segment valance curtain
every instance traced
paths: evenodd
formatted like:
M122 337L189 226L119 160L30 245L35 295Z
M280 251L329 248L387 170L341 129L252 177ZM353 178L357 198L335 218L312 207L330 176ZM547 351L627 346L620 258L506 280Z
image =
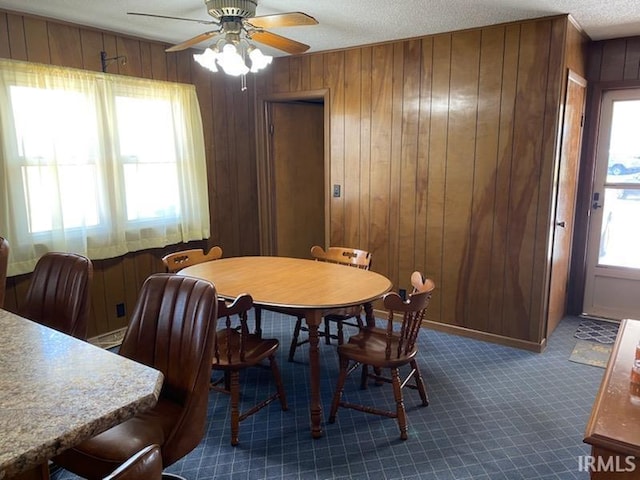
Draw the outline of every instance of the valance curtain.
M133 251L206 238L210 235L209 209L203 127L194 86L0 59L0 234L10 241L9 276L32 271L38 258L47 251L79 252L93 259L111 258Z

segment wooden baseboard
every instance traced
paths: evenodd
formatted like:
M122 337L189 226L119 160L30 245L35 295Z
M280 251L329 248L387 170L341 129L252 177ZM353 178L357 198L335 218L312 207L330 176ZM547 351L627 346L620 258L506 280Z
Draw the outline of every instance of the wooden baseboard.
M488 342L510 347L541 353L546 347L546 338L539 343L523 340L471 329L455 325L446 324L427 320L423 322L423 327L429 328L434 330ZM375 310L374 312L377 318L386 318L387 312L383 310Z

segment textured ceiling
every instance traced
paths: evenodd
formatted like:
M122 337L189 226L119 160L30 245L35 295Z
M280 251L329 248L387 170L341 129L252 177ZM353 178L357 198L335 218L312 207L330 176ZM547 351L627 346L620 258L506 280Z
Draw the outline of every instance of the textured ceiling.
M297 11L305 12L318 20L320 25L272 29L271 31L310 45L310 52L329 50L425 35L557 14L570 14L588 35L594 40L640 35L640 0L368 0L261 0L258 5L257 15ZM131 11L204 20L210 20L202 0L0 0L0 8L43 16L168 43L178 43L214 28L193 22L126 15ZM266 49L272 54L279 55L283 53ZM206 43L195 47L206 48Z

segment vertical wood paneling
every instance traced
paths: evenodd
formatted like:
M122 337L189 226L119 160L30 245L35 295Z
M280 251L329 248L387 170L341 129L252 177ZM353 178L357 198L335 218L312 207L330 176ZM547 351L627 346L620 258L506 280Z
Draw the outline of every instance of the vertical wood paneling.
M524 23L521 30L520 57L518 72L517 99L514 117L514 135L510 198L508 218L509 227L507 239L505 293L503 315L507 318L530 318L532 276L536 267L541 268L534 264L535 230L538 212L539 181L532 182L531 179L540 179L543 148L544 121L548 68L547 63L552 25L548 22ZM528 338L529 323L513 322L506 324L509 337L524 339Z
M10 58L10 52L9 35L7 14L3 12L0 12L0 57L5 58Z
M544 120L542 134L542 147L541 160L545 158L555 158L558 154L558 143L561 137L562 94L566 89L565 81L566 75L566 68L563 64L564 49L560 47L565 36L566 28L561 22L551 20L551 32L548 58L545 60L548 66L546 85L546 91ZM546 317L546 306L551 267L547 262L549 247L553 241L551 220L552 211L555 207L555 201L551 202L554 191L552 182L540 182L538 193L538 203L536 217L535 240L533 247L533 258L532 265L538 266L532 270L532 278L530 318L541 318ZM560 160L556 162L540 162L540 178L550 179L555 178ZM530 323L526 338L542 338L544 325L540 323Z
M273 63L277 64L277 68L275 68L270 71L272 78L272 87L274 92L286 92L290 90L290 67L290 57L280 57L275 59Z
M421 57L419 107L419 123L417 144L416 191L416 213L414 237L415 241L414 261L416 268L427 275L427 264L426 253L428 240L427 235L427 217L429 213L428 196L429 149L431 130L431 115L433 51L433 37L428 37L421 40ZM429 310L426 318L434 319Z
M370 202L371 194L370 184L371 160L371 147L372 143L371 138L372 118L371 114L372 82L372 48L366 47L361 49L361 73L360 71L361 84L360 115L359 114L360 128L360 138L354 140L359 140L360 162L360 175L359 190L361 198L359 200L359 240L358 244L361 249L368 250L370 243L369 228L371 221L371 206ZM372 260L373 265L376 260Z
M443 297L450 291L444 281L444 262L443 258L444 240L444 206L447 154L447 140L449 119L450 97L451 55L451 35L440 35L433 39L432 99L431 106L431 124L429 150L429 165L427 181L427 198L428 212L426 230L427 243L426 248L426 265L424 273L433 279L438 287L433 296L429 307L430 317L444 322L443 307Z
M401 150L399 167L398 246L398 254L396 258L398 285L410 291L410 274L417 269L422 271L422 267L416 264L415 254L416 250L416 238L414 233L417 221L418 149L419 134L420 102L422 42L418 40L412 40L404 43L402 53L403 68L402 87L402 101Z
M34 62L48 64L50 63L50 56L47 29L47 24L44 20L30 18L26 17L24 21L25 38L29 61Z
M636 37L627 39L625 52L625 56L623 76L623 80L636 80L640 79L640 37Z
M345 165L350 166L344 169L344 222L345 226L344 239L344 244L356 248L361 248L360 237L360 209L362 195L360 189L360 180L362 173L360 144L361 132L362 73L361 66L362 62L361 57L362 53L360 49L353 49L345 52L344 112L344 147Z
M167 57L164 51L164 47L155 43L150 45L151 78L165 81L168 79L167 72Z
M391 101L392 110L391 119L391 146L389 162L389 174L387 182L389 190L387 205L389 232L400 232L401 165L402 157L403 99L404 75L404 42L394 42L393 49L392 96ZM399 249L399 234L388 235L388 253L389 257L387 260L389 277L399 281L398 269ZM402 172L410 177L411 172Z
M124 59L120 59L111 63L109 67L109 72L113 73L116 72L122 75L134 76L139 77L144 77L143 72L142 61L140 49L140 42L129 38L118 37L116 44L116 55L108 55L113 56L124 57ZM117 70L115 67L117 64Z
M345 157L345 86L345 52L332 52L325 55L325 76L328 88L332 91L329 108L332 113L332 119L330 127L330 143L331 169L330 174L332 179L332 183L344 185ZM330 209L330 237L334 245L344 245L345 228L344 224L345 208L344 195L339 198L331 196Z
M495 333L497 329L492 327L489 305L491 288L491 249L494 230L494 221L500 133L500 115L503 73L505 27L482 30L481 39L478 92L478 111L474 160L474 179L469 244L462 271L467 280L466 288L468 293L465 316L466 321L479 330Z
M393 107L392 103L393 95L393 44L372 47L372 77L371 120L370 192L370 203L369 250L372 254L377 270L385 272L389 271L389 213L388 209L390 187L389 182L391 155L391 136Z
M103 34L101 33L89 30L80 30L82 57L83 68L86 70L97 71L101 71L101 67L100 52L104 50L104 41Z
M489 317L490 321L487 331L494 333L507 332L513 319L504 315L504 307L507 260L505 255L510 224L508 216L511 193L511 181L513 157L514 118L518 77L518 68L520 52L520 25L506 26L504 43L505 47L502 74L502 86L500 106L500 122L498 136L498 162L496 172L496 196L493 209L493 236L491 244L491 252Z
M48 25L49 44L51 64L65 66L79 69L83 68L82 51L82 46L79 29L70 26L52 23Z
M12 14L8 14L7 16L9 39L9 43L10 59L27 61L28 59L27 48L25 36L25 31L23 18L24 17Z
M465 309L467 298L458 295L458 291L468 291L468 273L459 268L468 254L470 231L474 174L474 156L477 118L479 65L481 31L476 30L456 34L452 37L449 116L444 202L443 263L457 268L448 267L443 269L443 322L453 324L469 325Z
M612 81L624 78L626 51L627 44L626 39L616 39L608 41L603 44L602 60L601 64L600 81Z
M306 89L303 78L303 66L302 57L294 57L289 59L289 91L302 91Z
M310 57L309 67L310 75L310 87L312 90L316 89L320 89L325 87L324 69L324 54L317 54Z

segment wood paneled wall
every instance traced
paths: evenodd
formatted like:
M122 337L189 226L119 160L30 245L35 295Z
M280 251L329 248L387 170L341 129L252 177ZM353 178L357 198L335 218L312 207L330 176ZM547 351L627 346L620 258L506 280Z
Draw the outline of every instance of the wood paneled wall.
M209 173L212 236L207 245L221 244L226 256L259 253L255 136L255 99L268 94L326 89L330 90L330 183L342 184L344 196L330 200L330 243L357 246L374 252L374 269L390 277L397 288L408 288L409 274L416 268L435 279L437 288L428 317L433 323L514 340L521 346L534 348L543 342L553 181L564 70L572 51L567 45L575 41L566 16L475 29L352 49L276 59L270 69L257 77L249 77L249 89L242 93L238 80L208 73L192 62L190 51L166 55L162 44L23 15L0 11L0 57L100 70L99 52L103 50L110 56L127 55L127 65L110 64L109 72L196 84L203 116ZM124 302L129 313L142 280L150 273L161 270L159 257L170 248L96 262L92 335L125 325L127 318L115 318L115 304ZM18 308L27 278L10 278L7 307Z
M196 242L195 246L221 245L226 256L259 253L256 206L255 146L252 141L254 129L254 86L250 82L248 91L241 92L239 80L209 73L193 62L190 51L165 54L163 44L31 16L0 11L0 57L97 71L101 71L100 52L105 51L108 57L126 55L126 65L115 61L108 66L109 73L194 84L197 89L204 125L210 198L211 238L206 242ZM185 246L172 246L165 249L132 253L120 258L94 261L95 274L92 295L92 318L88 336L92 336L124 326L135 303L140 286L149 274L163 270L160 258L165 253ZM17 311L28 285L29 275L9 278L5 307ZM127 313L125 317L116 317L116 306L123 302Z
M584 63L571 45L582 44L572 24L564 16L470 30L353 49L275 59L268 76L258 83L259 96L328 88L330 116L330 184L343 184L343 197L330 199L330 243L353 246L373 252L373 269L390 277L396 288L409 288L409 275L416 268L435 280L437 288L427 315L433 322L517 340L519 345L540 344L544 335L552 186L556 151L559 112L567 58L574 53L573 63Z

